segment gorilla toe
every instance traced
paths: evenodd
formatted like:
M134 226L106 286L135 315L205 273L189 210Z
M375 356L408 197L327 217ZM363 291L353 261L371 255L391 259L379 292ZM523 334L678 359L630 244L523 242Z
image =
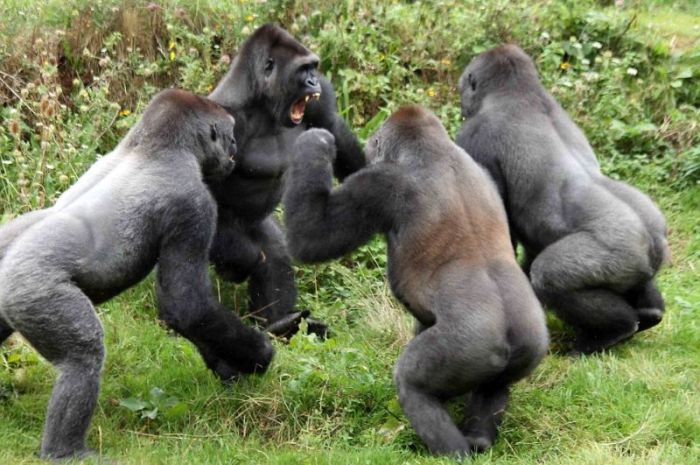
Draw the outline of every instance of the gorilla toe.
M278 337L289 338L298 332L302 319L306 319L307 323L307 332L310 334L316 334L319 338L324 339L329 336L329 329L327 325L321 321L313 318L309 318L310 310L302 310L302 311L291 313L280 319L268 325L264 330Z
M637 311L639 322L637 332L640 332L655 326L661 322L663 318L663 311L658 308L638 308Z

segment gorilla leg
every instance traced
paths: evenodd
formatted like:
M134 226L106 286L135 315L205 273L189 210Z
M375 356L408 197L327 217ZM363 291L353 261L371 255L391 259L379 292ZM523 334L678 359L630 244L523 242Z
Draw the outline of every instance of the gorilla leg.
M272 218L268 217L255 227L250 230L252 240L261 245L262 253L262 259L252 273L249 282L250 312L266 321L268 325L267 330L279 336L287 336L293 334L297 331L302 318L308 317L308 310L294 312L297 296L297 292L291 260L287 251L283 235L278 226ZM324 322L311 318L307 318L308 331L322 337L327 335L328 329Z
M466 455L489 446L492 441L484 441L481 428L471 437L465 436L452 419L444 405L447 399L470 391L501 373L507 362L507 350L503 334L499 335L501 325L497 318L490 322L486 316L478 316L467 321L462 317L446 317L441 313L436 324L424 330L409 343L400 356L395 369L394 379L397 386L401 406L417 433L433 453ZM491 410L495 402L489 400L482 410Z
M51 290L38 298L33 296L37 291L24 289L22 297L23 302L7 309L13 325L38 351L58 369L59 375L54 385L48 407L40 454L42 458L59 458L89 454L85 444L86 433L96 405L104 356L103 335L102 328L89 299L75 285L63 283L51 286Z
M591 353L605 349L631 336L637 331L638 323L637 313L622 296L607 287L613 285L624 287L627 281L635 278L630 270L638 268L631 262L636 258L626 250L613 251L605 248L589 233L576 233L559 240L542 251L533 262L530 275L535 292L542 301L553 308L560 318L575 328L577 333L577 338L575 350L584 353Z
M297 296L297 292L294 277L294 271L291 265L291 260L287 252L282 232L272 218L268 217L250 231L253 240L261 245L262 258L251 274L249 283L250 307L251 313L264 319L269 323L273 323L293 312Z
M497 435L497 431L504 414L509 396L509 385L500 385L490 384L481 386L473 392L469 398L465 412L464 421L460 429L468 440L475 452L482 452L491 447Z
M243 221L224 208L220 208L216 233L210 251L210 259L214 263L217 273L225 280L239 283L247 279L262 259L260 244L252 239Z
M638 331L642 331L650 328L661 322L665 309L665 303L661 294L653 281L649 280L633 288L626 293L626 297L631 306L636 310L639 321Z

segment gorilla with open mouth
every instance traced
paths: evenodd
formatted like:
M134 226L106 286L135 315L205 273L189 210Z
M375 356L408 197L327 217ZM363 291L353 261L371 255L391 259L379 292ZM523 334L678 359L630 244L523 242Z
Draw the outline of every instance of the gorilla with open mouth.
M229 70L208 98L225 107L236 119L235 136L239 147L236 168L224 181L210 184L219 208L217 230L210 256L220 276L234 282L248 281L251 314L268 327L268 331L278 335L289 335L296 331L302 317L308 316L308 312L294 311L297 294L293 271L283 236L272 215L282 196L285 174L293 145L298 136L311 127L322 127L334 134L338 150L333 172L340 180L366 165L364 154L357 139L337 112L333 87L318 71L319 58L277 25L266 24L255 31L242 45ZM325 336L327 329L323 323L309 318L309 330Z

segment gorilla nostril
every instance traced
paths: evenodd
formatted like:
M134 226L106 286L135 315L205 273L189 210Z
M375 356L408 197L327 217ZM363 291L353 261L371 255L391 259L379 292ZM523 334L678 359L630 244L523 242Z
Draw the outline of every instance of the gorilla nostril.
M311 77L306 80L306 85L309 87L317 87L319 84L319 80L315 77Z

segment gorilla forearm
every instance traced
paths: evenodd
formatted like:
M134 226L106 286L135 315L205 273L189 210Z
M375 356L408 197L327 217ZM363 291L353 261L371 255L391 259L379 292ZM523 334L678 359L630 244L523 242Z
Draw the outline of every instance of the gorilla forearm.
M330 137L325 140L318 138L316 130L311 130L300 137L295 146L295 155L289 174L287 190L284 197L285 217L289 246L294 257L304 262L318 262L345 255L366 242L376 233L382 230L383 223L382 218L371 217L371 200L384 201L358 189L368 173L360 172L347 179L343 185L333 190L332 175L332 159L335 148Z

